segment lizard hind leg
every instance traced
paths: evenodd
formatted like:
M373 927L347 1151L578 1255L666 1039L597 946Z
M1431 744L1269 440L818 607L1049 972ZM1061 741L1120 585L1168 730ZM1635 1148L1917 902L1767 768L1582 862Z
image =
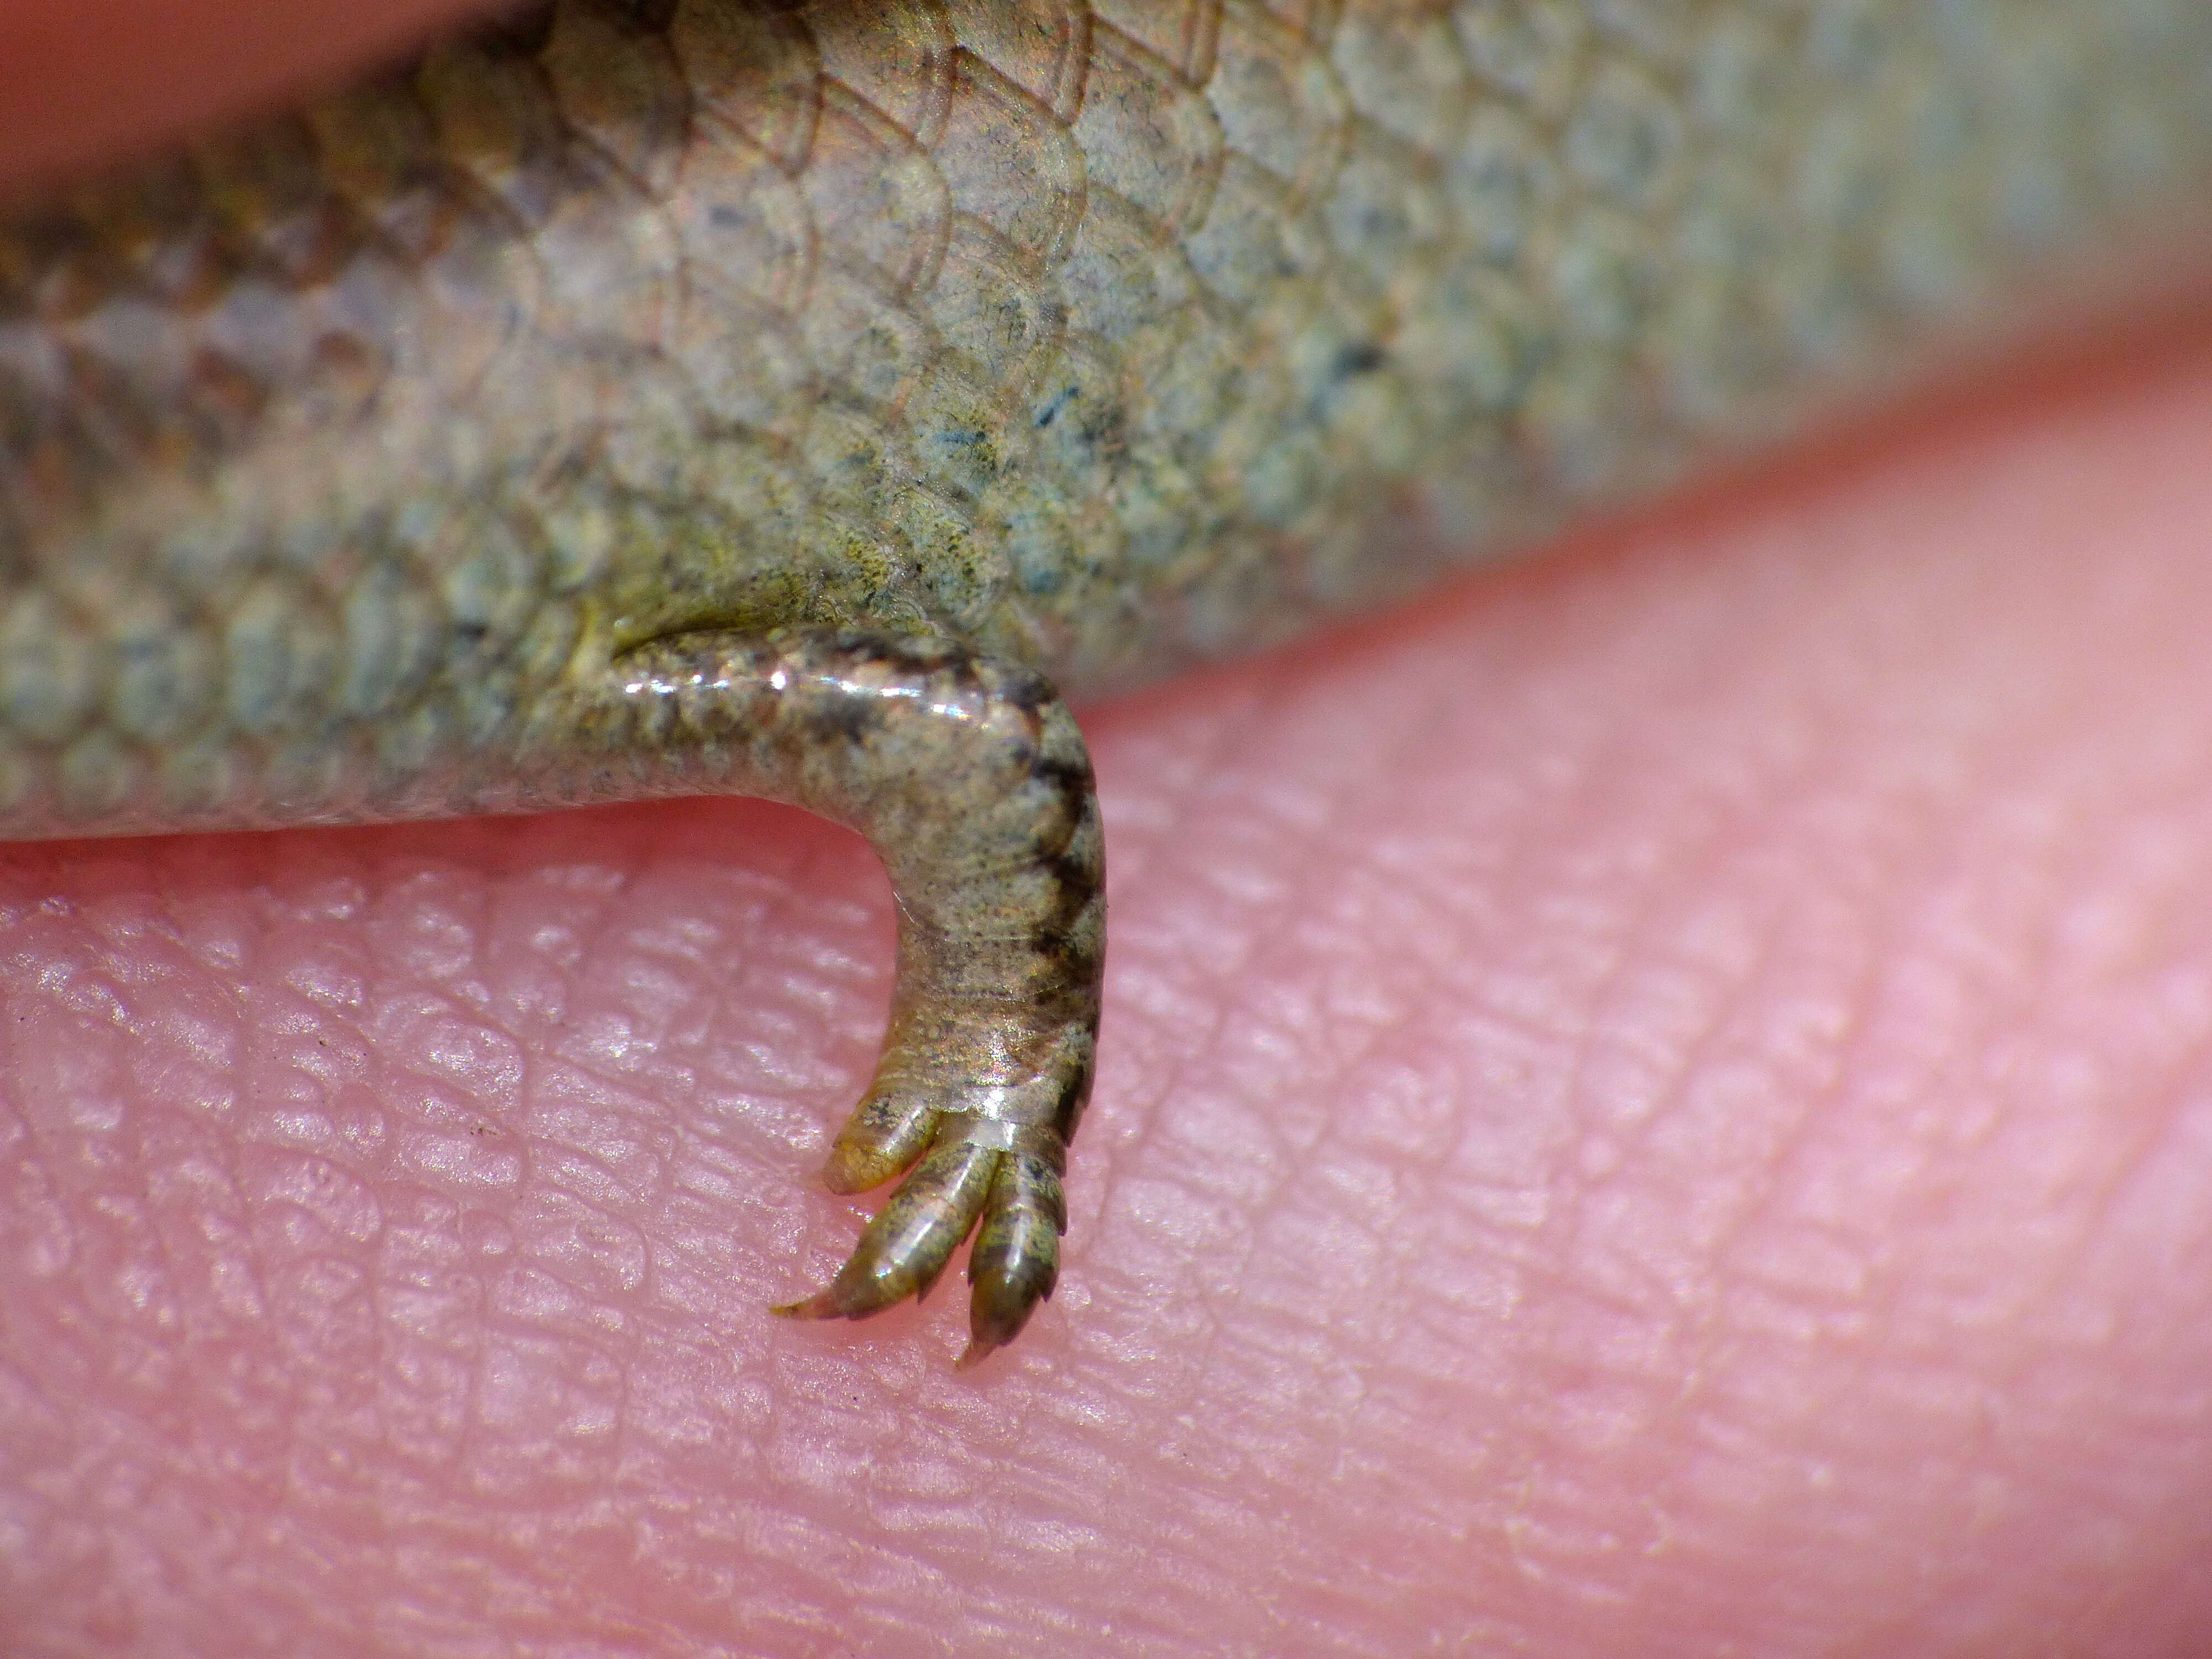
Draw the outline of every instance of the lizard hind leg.
M700 634L659 641L624 655L618 677L629 738L675 763L675 787L724 790L788 800L861 831L883 859L897 900L899 939L891 1018L873 1082L836 1139L824 1172L833 1191L858 1191L912 1170L863 1233L850 1260L824 1291L775 1310L793 1317L860 1317L928 1291L976 1223L968 1365L1012 1339L1054 1286L1065 1212L1060 1173L1094 1072L1104 940L1103 844L1089 759L1076 723L1050 685L1033 672L934 639L790 629L762 638Z

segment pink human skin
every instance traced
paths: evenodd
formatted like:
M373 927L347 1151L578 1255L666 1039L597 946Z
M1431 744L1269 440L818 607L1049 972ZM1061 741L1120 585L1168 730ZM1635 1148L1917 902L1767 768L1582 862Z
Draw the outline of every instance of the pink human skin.
M1114 855L1106 1061L1071 1171L1072 1235L1060 1291L1014 1349L960 1376L958 1296L851 1327L793 1327L765 1307L831 1272L864 1213L809 1179L871 1062L890 981L888 890L859 842L775 808L718 801L490 823L0 848L0 1652L27 1655L866 1654L2197 1655L2212 1633L2212 332L2201 325L1794 460L1338 636L1091 714ZM171 4L168 38L222 46L174 70L213 108L354 52L361 33L318 45L316 8ZM117 11L112 52L63 64L87 108L118 99L136 12ZM15 0L7 31L65 15L73 0ZM0 112L39 76L0 50Z

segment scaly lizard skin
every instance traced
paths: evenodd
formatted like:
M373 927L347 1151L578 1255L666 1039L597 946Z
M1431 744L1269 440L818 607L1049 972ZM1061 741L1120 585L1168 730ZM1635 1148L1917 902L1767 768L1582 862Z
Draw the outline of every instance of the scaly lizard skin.
M1432 546L1469 558L1515 547L1573 507L1649 487L1892 370L1894 348L1984 313L2027 271L2199 191L2212 169L2212 13L2188 0L929 0L783 7L757 0L560 0L337 100L58 198L0 228L0 836L363 821L724 790L793 801L862 830L886 860L901 905L898 987L878 1074L831 1153L831 1185L854 1191L915 1167L830 1288L786 1312L856 1317L927 1289L975 1223L970 1358L1009 1340L1055 1279L1065 1151L1091 1085L1103 950L1103 852L1086 752L1060 696L1105 691L1402 592L1433 569Z

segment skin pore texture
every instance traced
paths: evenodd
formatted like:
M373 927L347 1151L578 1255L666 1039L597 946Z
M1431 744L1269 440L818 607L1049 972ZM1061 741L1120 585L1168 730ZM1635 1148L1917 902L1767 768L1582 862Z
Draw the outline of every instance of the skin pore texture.
M958 1295L851 1326L789 1326L764 1304L823 1282L872 1206L823 1194L812 1172L872 1061L890 979L889 889L862 844L787 810L720 800L491 823L0 848L0 1650L13 1654L881 1654L2194 1655L2212 1623L2212 493L2197 481L2212 412L2212 330L2187 319L2145 341L1987 385L1302 647L1085 713L1113 853L1104 1060L1068 1183L1072 1241L1060 1290L1016 1348L962 1376ZM0 35L0 108L91 112L0 156L9 178L173 123L297 89L429 9L182 3L118 11L99 52L37 59L70 8L19 0ZM158 58L166 108L133 86Z

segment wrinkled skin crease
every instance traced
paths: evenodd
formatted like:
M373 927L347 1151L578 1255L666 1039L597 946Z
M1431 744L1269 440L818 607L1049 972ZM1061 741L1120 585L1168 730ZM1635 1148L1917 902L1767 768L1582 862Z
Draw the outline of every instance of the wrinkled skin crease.
M1110 1626L1116 1652L2187 1653L2212 1631L2212 924L2211 497L2194 480L2212 407L2212 339L2200 328L2083 377L2021 389L1652 517L1358 632L1092 716L1115 864L1106 1058L1069 1189L1074 1247L1057 1298L992 1370L957 1376L957 1297L856 1327L791 1328L762 1306L831 1270L863 1213L808 1178L872 1060L890 984L889 893L859 843L779 809L708 802L488 824L6 849L0 879L0 1650L35 1653L1032 1652Z

